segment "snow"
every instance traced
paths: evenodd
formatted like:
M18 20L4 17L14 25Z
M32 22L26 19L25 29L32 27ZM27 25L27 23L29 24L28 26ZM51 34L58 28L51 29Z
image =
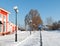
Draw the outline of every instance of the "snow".
M42 31L42 36L43 46L60 46L60 32L58 31Z
M17 32L18 38L18 42L15 42L15 34L8 35L2 36L0 36L0 46L40 46L40 31L32 31L32 32L31 36L29 31L19 31ZM60 31L56 31L58 30L54 31L41 31L42 37L42 45L45 46L60 46Z
M18 46L40 46L40 33L41 32L37 31L29 37L25 39L21 44L20 42Z
M28 31L19 31L17 32L18 38L17 36L18 42L15 42L15 34L8 35L2 36L0 36L0 46L14 46L20 42L25 39L29 36L30 36L30 32Z

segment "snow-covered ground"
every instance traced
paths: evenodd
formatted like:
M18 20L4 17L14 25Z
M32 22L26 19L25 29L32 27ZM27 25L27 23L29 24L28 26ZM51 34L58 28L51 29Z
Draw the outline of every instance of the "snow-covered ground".
M15 34L8 35L2 36L0 36L0 46L40 46L40 31L38 31L32 32L31 36L29 31L19 31L17 32L18 34L18 42L15 42ZM41 31L42 35L42 45L45 46L60 46L60 31Z
M20 45L17 46L40 46L40 32L39 31L35 31L36 32L29 37L27 38L22 42L18 44Z
M60 46L60 31L42 31L42 36L43 46Z
M17 35L18 39L17 37L18 41L19 42L15 42L15 34L6 35L4 36L0 36L0 46L14 46L25 39L29 36L30 36L30 32L28 31L18 31L17 33L18 37Z
M19 31L17 32L18 38L18 42L15 42L15 34L8 35L2 36L0 36L0 46L34 46L32 45L36 46L34 45L38 46L37 45L39 46L40 42L39 39L40 41L40 36L38 31L32 31L32 32L31 36L29 31Z

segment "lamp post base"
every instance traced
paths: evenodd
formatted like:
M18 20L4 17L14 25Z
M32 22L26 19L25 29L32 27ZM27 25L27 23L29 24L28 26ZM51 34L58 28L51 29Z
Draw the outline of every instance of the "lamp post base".
M17 42L17 34L15 34L15 42Z

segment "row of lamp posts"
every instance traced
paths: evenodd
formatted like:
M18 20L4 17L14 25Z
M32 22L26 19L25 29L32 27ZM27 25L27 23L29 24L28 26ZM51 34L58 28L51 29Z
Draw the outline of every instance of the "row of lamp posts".
M14 9L16 15L15 18L16 29L15 34L15 42L17 42L17 19L18 7L16 6L12 9ZM29 24L32 24L32 20L28 21L31 23ZM32 29L33 31L33 26ZM31 30L30 33L31 35Z
M16 13L15 20L16 27L15 36L15 42L17 42L17 19L18 7L16 5L13 9L15 10L15 15ZM29 22L31 24L32 28L33 31L32 21L31 19ZM31 30L30 33L31 35Z

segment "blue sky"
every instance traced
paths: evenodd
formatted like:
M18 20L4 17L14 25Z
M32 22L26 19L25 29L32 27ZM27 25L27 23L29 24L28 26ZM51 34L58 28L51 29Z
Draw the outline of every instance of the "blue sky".
M5 9L11 13L9 16L9 20L14 23L15 23L15 13L13 9L14 6L18 6L19 13L18 14L18 24L23 25L24 25L24 19L26 18L24 18L26 15L26 13L27 15L31 8L32 9L37 9L40 14L41 17L44 23L46 23L46 18L51 16L52 17L54 21L56 21L60 20L60 0L0 0L0 7Z

